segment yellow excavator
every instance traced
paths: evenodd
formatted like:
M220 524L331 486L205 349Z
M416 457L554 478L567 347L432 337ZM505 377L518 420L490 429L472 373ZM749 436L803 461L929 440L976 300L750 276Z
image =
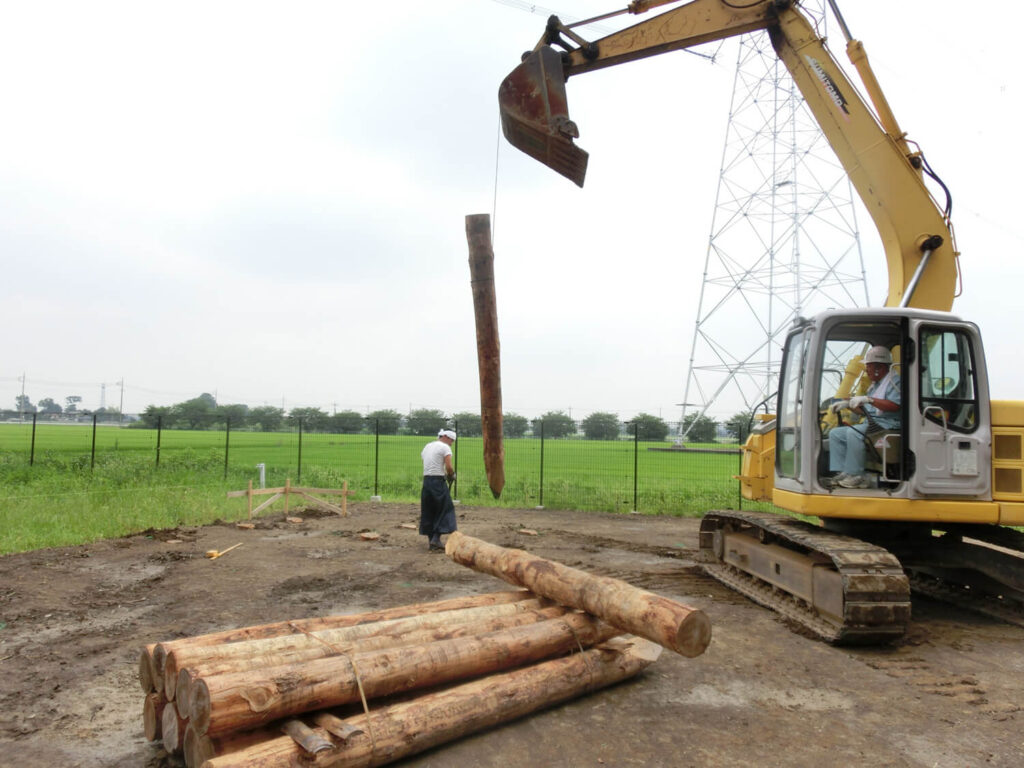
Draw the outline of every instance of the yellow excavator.
M574 75L754 31L765 29L880 232L888 264L888 296L884 307L832 310L796 321L786 337L774 414L762 414L745 446L741 482L744 496L820 521L816 525L781 513L725 510L706 513L700 525L699 555L705 569L717 579L831 643L877 643L901 637L911 616L911 590L1024 625L1024 534L1013 526L1024 526L1024 402L991 401L982 342L977 326L950 313L959 281L959 261L950 223L948 194L917 147L900 128L870 68L862 44L852 38L834 0L828 0L847 41L847 52L872 106L863 101L796 0L636 0L619 13L644 13L658 6L676 6L593 42L551 16L542 39L499 86L502 131L511 144L582 186L588 155L574 143L579 131L567 112L566 80ZM900 405L896 414L883 412L869 373L879 362L888 367L888 401ZM838 455L854 449L863 457L856 483L834 472ZM925 183L926 174L942 188L946 200L940 205Z

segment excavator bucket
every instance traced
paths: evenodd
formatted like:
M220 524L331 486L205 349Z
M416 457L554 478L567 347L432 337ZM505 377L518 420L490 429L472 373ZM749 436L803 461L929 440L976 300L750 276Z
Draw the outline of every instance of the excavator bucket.
M499 103L502 129L506 138L512 145L556 171L582 187L587 167L588 153L576 146L572 141L579 136L576 125L569 118L561 53L548 46L542 46L525 57L522 63L508 75L499 88Z

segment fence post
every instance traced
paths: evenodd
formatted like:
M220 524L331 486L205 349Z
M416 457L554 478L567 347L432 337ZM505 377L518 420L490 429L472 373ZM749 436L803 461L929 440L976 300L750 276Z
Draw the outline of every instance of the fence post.
M379 493L379 418L376 418L374 424L375 444L374 467L374 492L372 500L377 501L381 500Z
M540 458L539 503L537 507L539 509L544 509L543 500L544 474L544 423L542 419L540 422L540 438L541 442L540 447Z
M453 470L455 473L455 478L452 490L454 494L452 499L457 499L458 495L458 453L459 449L456 442L453 458ZM458 425L457 420L453 420L453 426L454 430L458 435Z
M155 464L158 469L160 461L160 457L162 428L162 414L158 415L157 430L156 455L156 460Z
M37 418L38 414L37 412L33 412L30 451L30 466L34 466L34 454L36 431Z
M224 466L224 479L227 480L228 476L229 445L230 437L230 417L226 417L225 449Z
M93 415L92 442L91 447L91 468L94 468L95 464L96 439L97 427L97 415L95 412Z
M303 425L303 421L301 417L298 421L298 459L297 482L301 484L302 460L302 447Z
M634 456L633 479L633 512L638 511L638 444L639 424L635 419L633 423L634 429Z

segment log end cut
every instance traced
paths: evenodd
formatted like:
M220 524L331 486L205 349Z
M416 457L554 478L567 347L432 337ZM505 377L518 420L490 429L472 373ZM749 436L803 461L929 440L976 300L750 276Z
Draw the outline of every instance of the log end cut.
M706 614L699 610L692 610L679 624L673 646L673 650L686 657L693 658L702 654L706 649L710 641L712 632L711 623Z

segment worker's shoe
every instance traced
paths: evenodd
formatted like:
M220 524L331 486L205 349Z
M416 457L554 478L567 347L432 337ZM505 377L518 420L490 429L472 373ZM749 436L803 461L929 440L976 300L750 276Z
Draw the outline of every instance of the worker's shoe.
M428 549L432 552L443 551L445 547L441 541L440 536L436 534L429 539L429 545Z
M860 489L872 487L872 484L867 475L853 475L845 478L838 483L840 487L851 489Z

